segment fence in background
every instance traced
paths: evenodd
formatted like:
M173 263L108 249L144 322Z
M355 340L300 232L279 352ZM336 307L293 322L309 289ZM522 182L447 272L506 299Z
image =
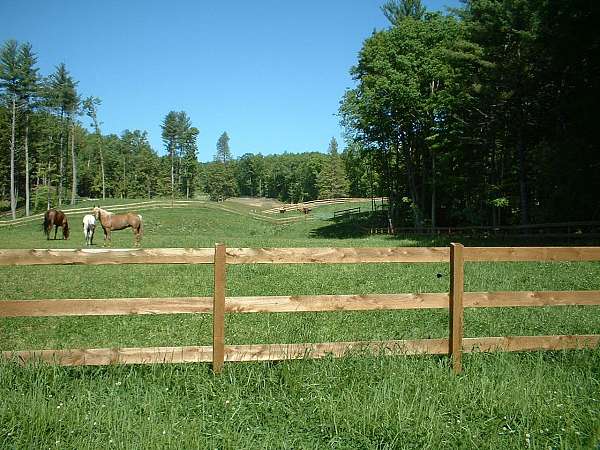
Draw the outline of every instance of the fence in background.
M460 243L448 247L412 248L227 248L222 244L216 244L215 248L183 249L64 249L0 250L0 265L97 264L214 264L214 297L9 300L0 302L0 317L213 313L213 346L4 351L1 358L36 359L63 365L86 365L212 362L214 372L220 372L225 361L259 361L322 357L326 355L341 356L353 349L364 349L387 354L448 354L451 358L454 371L460 373L462 352L554 350L598 347L600 335L515 336L463 338L463 308L498 307L527 307L581 305L600 305L600 291L562 291L464 292L464 263L487 261L600 261L600 247L463 247ZM380 263L429 263L450 262L450 293L278 296L226 297L226 267L230 264L293 264ZM237 313L425 309L430 308L449 309L449 338L380 341L247 345L225 345L224 314Z

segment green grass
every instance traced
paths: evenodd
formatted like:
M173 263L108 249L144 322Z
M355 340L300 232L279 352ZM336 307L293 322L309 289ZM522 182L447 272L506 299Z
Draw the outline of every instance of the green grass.
M512 354L465 354L465 373L458 377L451 375L446 357L380 357L355 353L345 358L267 363L226 364L223 375L213 376L208 365L126 366L68 368L6 363L0 364L0 448L549 448L593 448L600 443L600 350ZM313 209L314 220L302 220L292 225L275 225L248 218L246 205L225 205L232 213L209 204L198 207L140 210L145 219L144 247L211 247L218 241L233 247L401 246L444 245L449 238L366 236L351 232L353 225L328 220L338 205ZM0 267L0 299L81 298L211 295L213 279L211 266L133 265L129 266L56 266ZM210 345L211 315L18 318L0 319L0 350L52 348L185 345ZM448 292L448 264L336 265L238 265L228 267L228 296L354 293ZM232 344L313 342L441 337L447 336L448 312L435 310L227 315L226 342ZM600 263L467 263L464 286L467 291L600 289ZM465 313L465 336L481 336L563 334L600 334L600 308L594 307L468 309ZM74 227L71 240L45 240L38 222L0 228L0 248L75 248L84 244L79 228L80 215L68 216ZM114 248L131 247L131 231L113 233ZM336 238L336 228L344 238Z

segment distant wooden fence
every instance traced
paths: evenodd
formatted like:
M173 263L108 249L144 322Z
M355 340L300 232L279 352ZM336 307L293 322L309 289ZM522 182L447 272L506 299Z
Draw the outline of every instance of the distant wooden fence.
M529 238L553 238L562 237L578 239L585 238L596 238L600 237L600 221L584 221L582 222L542 223L536 224L505 226L471 226L453 227L449 226L443 227L423 227L419 228L411 227L394 227L394 234L415 234L438 235L465 235L510 237ZM371 234L389 234L389 228L379 227L371 227L367 229Z
M351 208L340 210L335 210L333 214L333 218L337 218L346 216L350 216L358 214L360 214L362 208L358 207L354 207L356 208Z
M214 371L220 372L225 361L256 361L322 357L326 355L341 356L353 349L363 349L392 354L447 354L451 356L454 371L461 372L461 356L463 352L553 350L597 347L600 343L600 335L521 336L463 338L463 308L496 307L526 307L580 305L600 305L600 291L464 292L464 262L497 261L600 261L600 247L463 247L460 243L445 247L420 248L227 248L222 244L216 244L215 248L185 249L64 249L0 250L0 265L83 264L214 264L214 297L9 300L0 302L0 317L213 313L213 346L205 346L8 351L0 353L3 359L17 358L22 361L37 359L63 365L86 365L212 362ZM450 262L450 293L278 296L226 297L226 268L228 264L430 263L431 262ZM449 338L381 341L247 345L225 345L224 314L232 313L421 309L426 308L449 309Z

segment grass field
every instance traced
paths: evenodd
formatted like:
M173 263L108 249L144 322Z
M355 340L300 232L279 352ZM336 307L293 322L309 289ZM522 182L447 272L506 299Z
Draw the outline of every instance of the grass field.
M451 376L446 357L382 357L354 353L345 358L268 363L226 364L223 375L213 376L208 365L133 366L67 368L3 363L0 367L0 448L517 448L596 448L600 442L600 350L519 354L466 354L463 376ZM211 247L218 241L233 247L415 246L447 245L449 238L364 236L350 223L334 223L329 218L340 205L315 208L309 218L300 217L297 223L283 225L248 216L254 207L228 201L223 205L205 203L186 208L138 210L145 218L144 247ZM211 295L213 279L211 266L135 265L131 266L62 266L0 267L0 299L129 297ZM228 296L355 293L447 292L449 283L448 264L241 265L228 267ZM18 318L0 320L0 350L55 348L188 345L210 345L211 316L201 314L161 316ZM447 337L447 312L435 310L231 315L226 318L226 343L231 344L310 342ZM467 263L465 278L466 291L600 289L600 263ZM600 334L600 307L541 308L466 309L465 336L568 334ZM0 248L80 248L84 243L79 224L83 214L72 214L72 239L45 241L40 221L0 228ZM114 248L131 247L131 231L113 233ZM95 241L101 245L101 231Z

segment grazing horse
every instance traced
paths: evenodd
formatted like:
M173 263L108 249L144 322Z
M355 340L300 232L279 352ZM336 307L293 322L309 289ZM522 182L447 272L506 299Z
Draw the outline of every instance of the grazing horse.
M86 245L90 246L93 245L93 239L95 230L96 222L94 215L88 214L83 217L83 231L86 242Z
M116 231L131 227L134 234L135 245L138 246L143 234L143 223L141 215L129 212L125 214L114 214L98 207L93 207L93 214L97 221L99 221L104 231L104 244L107 240L111 244L111 231Z
M62 227L63 239L68 239L69 235L69 227L68 222L66 216L62 211L54 209L50 209L45 212L43 227L43 231L49 241L50 237L49 236L53 226L55 227L54 240L56 240L56 238L58 227Z

